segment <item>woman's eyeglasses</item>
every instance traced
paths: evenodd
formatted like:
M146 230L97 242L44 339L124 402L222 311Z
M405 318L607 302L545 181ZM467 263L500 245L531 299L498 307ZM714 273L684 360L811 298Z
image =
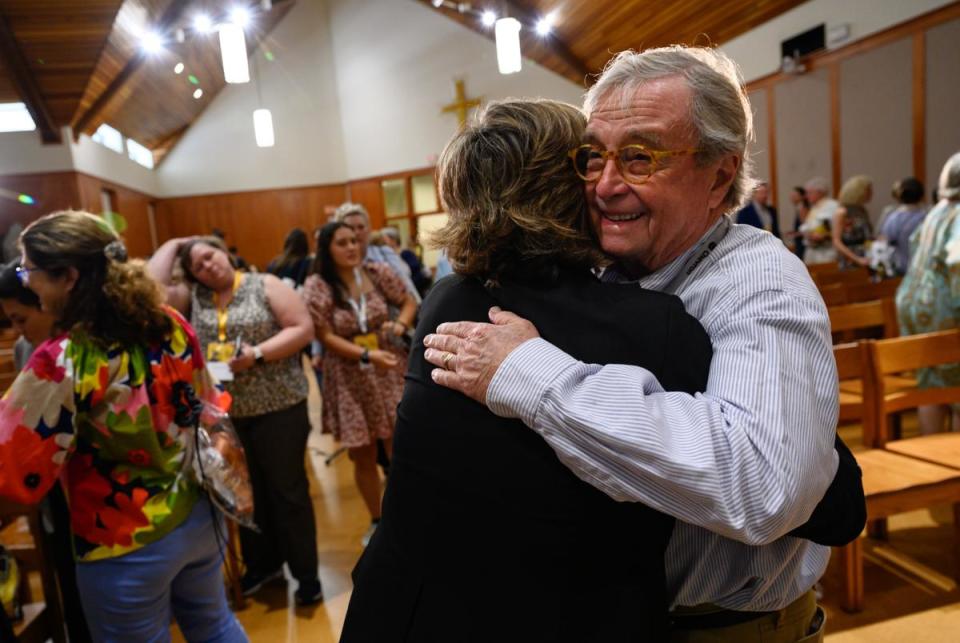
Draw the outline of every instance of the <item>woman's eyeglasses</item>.
M41 268L27 268L22 265L18 265L16 268L16 274L18 279L23 286L27 286L29 282L30 273L37 271L42 270Z

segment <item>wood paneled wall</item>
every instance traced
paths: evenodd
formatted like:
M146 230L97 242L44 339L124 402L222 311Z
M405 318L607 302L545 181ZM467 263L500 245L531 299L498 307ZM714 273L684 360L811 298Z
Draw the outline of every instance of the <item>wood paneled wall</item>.
M130 257L147 257L155 250L151 235L149 217L149 204L154 201L153 197L82 173L77 174L81 207L89 212L98 213L102 211L101 193L104 188L112 191L116 197L115 202L116 211L124 217L127 227L123 235Z
M769 141L757 140L753 149L769 157L774 204L780 204L781 228L793 226L793 214L786 199L791 188L818 174L831 181L834 194L849 176L863 173L873 176L875 197L870 209L875 218L887 202L891 181L912 174L932 188L943 163L958 148L959 121L954 115L957 98L956 68L960 58L960 2L953 3L840 48L818 52L803 60L808 72L800 77L779 72L753 81L746 87L752 97L765 94L768 110Z
M25 225L44 215L58 210L69 209L84 210L98 214L102 211L101 190L110 189L116 196L116 210L127 220L127 229L123 236L131 256L148 256L153 250L148 217L148 204L153 200L150 196L92 176L76 172L43 173L0 176L0 188L18 194L27 194L37 201L31 206L17 202L14 196L0 196L0 235L4 235L11 224L18 223Z
M311 235L315 228L327 222L330 206L335 207L346 199L346 186L341 184L197 196L157 200L156 209L156 226L160 243L171 238L194 235L208 235L216 227L226 232L228 245L237 247L239 255L262 269L275 256L280 253L284 239L291 229L299 226Z

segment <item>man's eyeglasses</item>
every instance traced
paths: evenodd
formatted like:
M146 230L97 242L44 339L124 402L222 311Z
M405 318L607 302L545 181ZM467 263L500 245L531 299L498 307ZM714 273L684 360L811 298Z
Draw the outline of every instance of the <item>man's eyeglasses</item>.
M673 156L692 154L701 151L697 148L678 150L655 150L639 144L626 145L616 150L605 150L593 145L585 144L571 150L568 153L576 172L584 181L591 182L599 180L602 175L607 162L612 158L625 182L633 184L642 184L655 172L661 168L664 159Z
M16 274L18 279L23 286L27 286L29 282L30 273L37 271L42 270L41 268L27 268L22 265L18 265L16 268Z

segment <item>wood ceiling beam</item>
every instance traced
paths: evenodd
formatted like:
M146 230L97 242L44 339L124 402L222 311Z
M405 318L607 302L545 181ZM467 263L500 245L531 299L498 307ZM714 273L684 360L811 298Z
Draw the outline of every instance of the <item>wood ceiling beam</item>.
M142 50L138 50L134 55L125 65L121 71L96 99L90 107L73 123L73 138L78 139L81 133L85 133L92 125L104 108L141 67L146 57ZM159 33L167 33L180 19L187 7L191 4L191 0L172 0L157 22L154 27Z
M528 28L520 35L528 46L540 46L561 60L565 68L561 75L578 84L585 85L590 83L589 77L593 73L583 61L572 53L565 43L552 33L544 37L528 35L532 32ZM447 6L435 7L430 0L417 0L421 3L489 39L495 41L493 30L483 28L472 13L462 13L456 9ZM502 12L517 19L526 26L533 26L538 19L534 12L512 0L502 0L496 4L503 8ZM479 4L472 7L473 11L481 8ZM536 43L531 39L537 37Z
M11 80L41 134L42 142L47 143L60 143L62 140L60 132L41 93L40 89L30 71L25 58L16 40L5 15L0 12L0 54L5 62L9 72Z

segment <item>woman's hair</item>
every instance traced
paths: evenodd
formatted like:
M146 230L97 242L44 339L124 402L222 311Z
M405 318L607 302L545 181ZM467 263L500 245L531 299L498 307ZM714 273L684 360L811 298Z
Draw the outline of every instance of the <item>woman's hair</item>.
M323 226L317 234L317 251L312 269L313 273L317 274L330 285L333 295L335 306L346 308L347 304L343 294L348 289L340 277L331 253L331 246L336 232L342 228L351 229L346 224L340 221L334 221Z
M19 259L16 259L4 265L0 266L0 299L10 299L15 300L21 304L39 309L40 305L39 299L35 293L22 285L16 273L17 266L19 265Z
M199 244L211 246L218 250L222 251L227 257L230 264L234 269L238 268L237 263L235 258L226 245L223 239L217 236L206 236L202 237L196 237L183 244L178 252L178 260L185 280L192 283L198 283L192 272L191 252L194 247Z
M143 261L128 261L124 246L105 221L87 212L61 211L40 218L25 229L20 238L21 246L31 262L51 276L64 275L70 267L77 270L77 279L60 314L58 325L73 332L79 331L103 347L119 344L125 346L161 341L171 330L171 320L162 308L163 294L158 284L148 277Z
M449 216L448 223L433 236L432 245L446 249L452 265L458 273L495 280L506 274L552 274L560 264L577 267L591 267L603 261L587 222L583 180L578 177L567 155L570 150L580 145L586 121L582 113L572 105L550 100L507 100L488 103L473 123L456 134L443 150L438 165L440 198Z
M841 204L848 205L865 205L869 191L872 187L872 180L869 176L863 175L856 175L847 180L843 185L838 195L837 199Z
M280 255L271 262L272 272L278 274L291 267L306 258L309 254L309 244L306 232L299 228L294 228L287 236L284 242L283 251Z
M808 209L810 208L810 203L806 193L806 189L802 186L795 186L791 189L795 192L801 197L801 202L804 207Z
M918 203L922 201L925 195L925 188L922 182L918 179L912 176L903 179L899 182L898 199L901 203L910 205Z
M371 232L368 238L368 245L371 246L378 246L378 247L387 245L384 232L381 230Z

